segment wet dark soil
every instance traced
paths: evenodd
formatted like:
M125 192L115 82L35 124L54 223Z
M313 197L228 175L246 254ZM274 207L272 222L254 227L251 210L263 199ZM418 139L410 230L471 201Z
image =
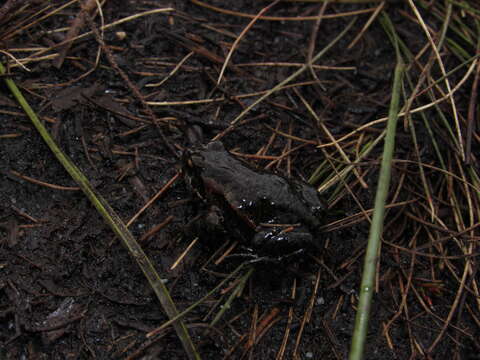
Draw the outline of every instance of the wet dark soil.
M330 142L322 126L336 136L387 114L395 59L393 48L379 24L375 22L351 49L347 48L372 14L359 15L352 29L315 64L330 67L307 70L292 82L296 85L277 93L254 108L233 127L229 124L260 95L252 94L274 87L327 45L350 23L351 15L317 21L259 20L238 44L220 84L216 85L220 70L232 44L251 19L210 9L188 1L107 1L103 9L105 24L148 10L172 6L176 11L146 15L105 30L104 40L111 51L114 65L103 50L96 66L98 43L93 35L74 42L59 70L50 59L28 63L29 72L12 67L13 77L58 143L126 223L180 171L182 152L219 136L225 147L252 164L297 179L307 179L327 158L317 145ZM50 151L2 83L0 90L0 133L15 136L0 138L0 359L187 359L172 326L150 339L145 335L168 320L143 274L128 253ZM287 264L257 264L245 287L218 321L211 325L243 271L184 318L202 359L280 359L321 359L346 359L351 340L363 257L369 226L367 220L341 228L327 225L361 210L348 192L340 194L332 187L321 194L331 201L320 242L322 249ZM160 274L181 311L208 293L242 262L235 256L219 261L218 249L228 243L228 237L197 242L176 268L170 268L195 237L183 231L198 212L198 200L181 176L129 226ZM368 359L405 359L420 356L419 348L428 347L438 335L443 323L413 300L409 307L410 319L400 316L389 328L388 337L383 331L402 301L395 278L402 278L402 266L409 267L411 257L385 246L378 293L375 297L366 353ZM61 41L66 32L50 32L69 25L80 9L75 4L17 35L5 38L3 47L19 56L13 49L50 46ZM477 342L468 335L476 325L458 318L458 330L448 329L441 343L434 348L431 359L454 353L473 360ZM380 147L369 155L364 189L357 182L352 189L365 208L372 208ZM321 10L321 3L280 2L264 15L281 17L316 16ZM396 210L389 214L386 236L402 245L413 232ZM421 47L405 19L399 15L404 5L392 2L387 9L413 50ZM19 21L41 9L46 2L28 2L23 14L11 12L1 21L6 35L13 32ZM425 296L445 319L454 294L447 292ZM228 2L228 10L256 15L267 2ZM363 5L333 4L325 9L329 15L376 7L376 3ZM408 153L408 135L400 130L398 153ZM304 105L305 101L318 116L318 122ZM382 125L370 130L373 135L384 129ZM428 258L419 266L428 272ZM133 88L137 88L144 98L139 100ZM213 2L217 7L226 8L226 3ZM80 32L91 31L88 22ZM128 76L130 87L118 69ZM399 228L403 238L395 238Z

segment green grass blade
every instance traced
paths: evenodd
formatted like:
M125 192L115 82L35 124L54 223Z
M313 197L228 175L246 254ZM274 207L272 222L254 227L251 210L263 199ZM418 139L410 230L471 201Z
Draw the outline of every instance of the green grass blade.
M385 206L389 188L391 173L391 166L395 142L395 137L399 108L400 91L404 69L403 61L399 60L395 69L392 97L390 107L382 161L380 171L379 181L375 200L375 204L366 253L361 283L359 302L355 321L355 325L349 358L351 360L358 360L362 359L365 345L373 293L375 286L375 279L376 269L379 258L379 251L383 226L384 214Z

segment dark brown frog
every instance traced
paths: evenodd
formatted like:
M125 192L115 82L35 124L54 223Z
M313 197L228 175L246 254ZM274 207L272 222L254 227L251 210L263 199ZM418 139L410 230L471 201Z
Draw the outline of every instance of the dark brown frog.
M186 176L193 189L214 210L206 218L214 219L215 227L221 227L240 240L245 248L249 249L251 255L261 259L280 259L302 251L318 240L318 233L325 207L315 188L303 182L289 179L263 170L256 169L237 159L226 150L221 142L212 142L205 147L185 153Z

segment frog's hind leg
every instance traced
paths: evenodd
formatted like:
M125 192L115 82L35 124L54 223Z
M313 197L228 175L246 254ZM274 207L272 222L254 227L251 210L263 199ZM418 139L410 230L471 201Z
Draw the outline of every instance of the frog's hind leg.
M272 229L263 230L256 233L252 243L254 248L258 250L258 253L282 255L291 253L295 253L299 249L309 248L312 243L312 234L306 231L297 231L285 232L278 228L270 228Z
M257 256L256 259L253 259L248 262L249 264L253 264L257 263L262 264L266 264L270 263L275 265L288 263L291 260L297 260L302 257L300 256L305 253L305 249L300 249L286 255L276 256Z

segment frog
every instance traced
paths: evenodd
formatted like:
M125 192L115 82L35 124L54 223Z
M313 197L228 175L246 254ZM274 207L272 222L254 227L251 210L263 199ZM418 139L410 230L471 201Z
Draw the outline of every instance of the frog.
M210 228L223 229L239 241L246 252L241 256L249 256L254 261L271 261L280 262L303 253L314 245L318 245L319 233L326 207L316 188L300 180L292 179L263 169L257 168L239 159L226 150L222 142L214 141L206 145L186 151L184 155L185 176L190 187L196 194L210 209L205 217L210 224Z

